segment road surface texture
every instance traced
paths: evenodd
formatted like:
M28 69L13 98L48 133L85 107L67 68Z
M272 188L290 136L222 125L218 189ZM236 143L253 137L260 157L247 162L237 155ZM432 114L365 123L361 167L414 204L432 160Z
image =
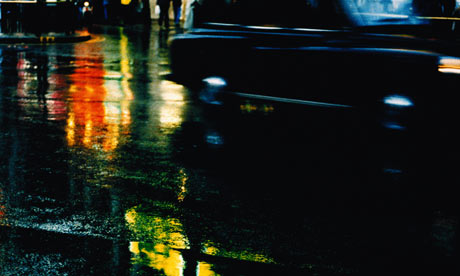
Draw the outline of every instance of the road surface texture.
M404 161L387 152L395 161L363 162L370 168L350 165L363 150L355 150L360 144L335 135L338 130L321 121L315 122L312 128L293 128L307 138L299 142L297 133L270 127L255 130L249 125L220 125L214 113L201 104L193 92L165 78L169 72L168 39L182 30L161 31L154 23L151 28L136 26L127 27L95 26L89 41L72 43L26 44L0 44L0 275L201 275L412 275L427 270L443 276L458 272L456 244L458 220L455 214L407 207L405 199L399 192L407 184ZM274 112L271 106L258 107L248 103L241 106L241 114L253 113L254 127Z

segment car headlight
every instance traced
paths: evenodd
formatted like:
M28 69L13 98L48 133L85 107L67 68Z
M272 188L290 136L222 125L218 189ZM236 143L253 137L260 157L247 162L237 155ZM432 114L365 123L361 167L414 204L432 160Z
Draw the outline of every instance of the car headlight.
M227 81L223 78L216 76L211 76L213 77L208 77L202 80L204 85L202 90L200 93L200 98L203 102L214 105L222 105L223 103L220 99L220 97L223 92L227 86Z
M383 102L387 105L395 107L410 107L414 105L411 99L410 98L403 95L388 95L390 96L386 96L383 100Z
M445 56L439 58L438 65L438 71L442 73L459 74L460 74L460 58Z
M404 95L400 94L393 94L387 96L383 98L383 102L385 106L383 115L382 120L382 125L386 128L394 130L398 130L402 131L406 129L409 125L408 119L412 116L411 113L412 107L414 107L414 101L410 98Z
M202 80L208 86L215 88L223 88L227 86L227 82L223 78L214 76L215 77L208 77Z

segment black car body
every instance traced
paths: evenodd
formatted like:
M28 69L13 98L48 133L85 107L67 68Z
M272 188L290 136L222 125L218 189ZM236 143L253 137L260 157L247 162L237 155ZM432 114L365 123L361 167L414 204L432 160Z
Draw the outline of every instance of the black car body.
M410 175L411 181L403 189L406 195L414 192L419 203L427 203L426 199L435 197L434 190L439 191L437 203L456 202L453 191L455 187L450 184L455 177L455 162L458 149L458 136L456 128L460 81L460 55L454 18L424 15L385 14L360 12L357 6L349 7L354 1L341 1L348 4L338 9L334 1L325 1L329 6L311 18L322 18L318 25L310 22L297 28L291 24L251 25L215 22L201 22L200 26L175 37L171 42L171 79L189 87L213 112L209 117L215 122L214 127L221 130L224 138L216 141L231 141L239 147L253 138L255 144L274 150L276 143L283 144L282 152L296 152L311 159L313 147L317 157L327 152L340 152L341 156L318 157L315 162L326 158L327 170L347 166L352 163L362 163L354 168L355 171L374 162L379 182L388 173ZM354 13L379 24L360 24L343 18ZM338 144L344 144L345 150L330 150ZM264 143L269 137L277 137L274 142ZM306 150L299 150L304 144L309 144ZM423 181L431 185L418 185ZM336 12L326 17L328 11Z
M423 104L428 96L433 101L433 93L439 94L446 93L456 86L452 82L459 62L454 58L459 54L456 34L452 29L452 20L435 20L413 24L414 16L392 15L380 19L385 25L368 25L362 26L340 20L327 28L296 28L288 27L215 23L206 23L184 34L175 37L171 45L172 78L191 87L201 86L203 80L209 77L217 77L225 80L225 88L220 88L225 95L264 99L271 101L299 100L321 105L342 107L349 106L366 108L382 102L385 97L395 94L408 97ZM335 10L335 14L320 15L325 18L344 17L343 10ZM391 19L388 24L386 19Z

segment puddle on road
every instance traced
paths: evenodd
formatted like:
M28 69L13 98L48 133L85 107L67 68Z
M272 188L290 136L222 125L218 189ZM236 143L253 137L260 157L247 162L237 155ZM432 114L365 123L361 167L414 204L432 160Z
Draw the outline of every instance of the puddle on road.
M188 170L171 161L174 135L188 120L190 105L187 91L183 86L155 77L168 64L150 56L147 70L141 71L142 66L134 67L132 61L137 58L126 37L122 36L110 49L117 55L109 56L103 44L75 44L70 61L59 56L32 52L21 53L12 63L11 97L21 123L18 128L14 119L7 126L13 130L0 144L0 149L6 153L4 164L0 162L0 173L8 177L9 184L0 188L0 214L0 226L15 232L21 228L20 238L32 233L33 239L45 244L52 237L69 242L71 249L56 249L57 252L80 252L84 260L93 260L92 256L85 256L86 252L99 252L100 244L110 243L127 232L129 243L118 246L108 246L107 254L116 263L130 262L132 271L148 269L168 275L190 275L190 270L199 275L221 275L222 264L207 261L206 257L215 257L226 261L245 261L257 263L277 263L257 246L268 242L253 232L254 226L238 225L243 228L231 233L226 220L213 221L212 210L195 211L192 221L182 220L186 212L194 212L180 205L190 197L205 201L209 198L220 198L222 191L207 182L197 184ZM207 143L220 146L222 139L216 132L208 132ZM29 257L32 262L41 257L12 252L18 264ZM13 247L31 247L29 243L7 236ZM81 245L81 251L75 250L81 240L96 239L97 245L87 242ZM119 253L129 249L129 260ZM40 137L35 138L37 126L47 126L39 130ZM54 201L39 202L38 195ZM192 249L197 251L198 257L188 256ZM50 259L64 263L66 257ZM23 200L29 194L34 194L33 200ZM118 61L108 66L107 59ZM44 252L42 260L47 260L48 252ZM248 240L257 235L257 241ZM67 264L62 269L71 269ZM152 200L155 204L147 206ZM104 266L98 263L94 267Z
M185 266L185 262L180 250L189 249L189 242L184 232L183 226L179 219L149 212L149 213L141 211L141 207L135 207L128 210L125 215L125 219L134 241L130 241L129 249L132 254L131 262L135 271L141 267L148 267L162 272L168 276L181 276ZM175 208L167 203L158 203L160 208Z
M162 212L169 212L176 207L168 203L156 202L158 209L154 211L150 210L146 210L141 206L132 208L127 211L125 215L125 219L132 236L132 240L129 244L129 249L131 253L131 262L134 270L144 267L148 267L161 272L168 276L176 276L183 275L185 270L194 269L199 276L220 275L214 268L212 263L202 260L207 257L217 257L221 259L273 264L276 263L273 259L262 254L248 250L235 251L221 247L212 241L200 241L198 247L200 247L198 253L193 253L194 257L187 257L189 252L193 252L189 238L180 219L166 215ZM172 212L178 212L179 217L180 211L176 209Z

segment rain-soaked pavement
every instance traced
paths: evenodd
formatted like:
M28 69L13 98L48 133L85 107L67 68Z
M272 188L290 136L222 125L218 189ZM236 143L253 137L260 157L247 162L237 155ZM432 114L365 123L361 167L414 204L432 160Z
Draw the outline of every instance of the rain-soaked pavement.
M334 131L319 124L319 137L303 143L304 148L277 142L276 129L263 134L263 138L274 137L270 143L248 133L245 146L236 138L238 147L225 148L226 139L208 119L209 115L188 89L163 78L169 71L167 40L177 31L159 32L154 25L151 30L138 27L95 27L92 40L80 43L37 45L0 45L0 275L299 275L393 275L430 270L447 272L456 271L454 242L458 221L455 216L439 213L427 222L422 219L431 211L420 211L420 219L393 193L405 179L398 166L381 167L385 181L372 183L389 185L369 192L375 196L369 199L367 195L348 198L351 194L362 190L349 187L369 173L356 174L348 164L348 157L356 154L354 146L344 147L330 138ZM241 112L261 111L261 119L273 110L269 107L256 107L249 104L241 106ZM392 206L372 209L371 205Z

